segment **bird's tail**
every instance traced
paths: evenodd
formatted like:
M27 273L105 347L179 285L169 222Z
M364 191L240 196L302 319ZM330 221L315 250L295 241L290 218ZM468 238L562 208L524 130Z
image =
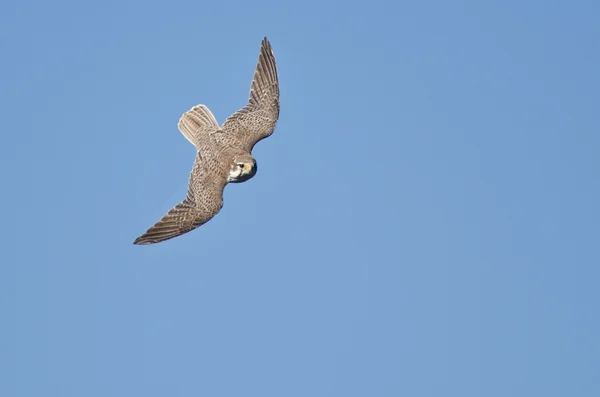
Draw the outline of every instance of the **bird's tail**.
M198 105L187 112L183 114L178 123L178 127L182 133L194 146L198 147L204 135L215 131L219 129L219 126L212 112L204 105Z

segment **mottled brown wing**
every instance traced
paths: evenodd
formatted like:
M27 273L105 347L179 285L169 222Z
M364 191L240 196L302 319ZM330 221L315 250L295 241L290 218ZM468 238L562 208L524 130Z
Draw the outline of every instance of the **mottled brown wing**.
M187 197L173 208L141 236L135 240L134 244L142 245L158 243L186 233L204 224L214 217L221 210L223 203L223 190L226 183L226 177L222 176L218 171L210 169L207 163L203 161L198 153L190 176Z
M227 119L222 127L223 132L231 135L240 142L245 151L250 152L257 142L271 135L275 128L279 115L280 104L279 99L279 85L275 57L269 41L265 37L262 42L257 66L251 86L249 101L245 107L239 110Z
M178 204L173 208L154 225L150 228L141 236L136 239L133 243L139 245L152 244L164 241L186 233L198 227L207 221L207 214L202 214L196 206L186 199Z

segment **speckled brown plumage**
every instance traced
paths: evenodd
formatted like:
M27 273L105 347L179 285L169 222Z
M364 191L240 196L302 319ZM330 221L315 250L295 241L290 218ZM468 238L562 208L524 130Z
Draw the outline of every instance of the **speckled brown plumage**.
M262 42L257 66L252 83L248 104L228 118L220 128L210 109L203 105L196 106L182 116L178 124L180 131L197 148L197 154L190 176L187 196L141 236L135 240L133 244L153 244L173 238L197 228L211 219L219 212L223 204L223 189L228 182L244 182L256 174L256 161L250 156L255 143L273 134L279 115L279 85L275 60L270 43L265 37Z

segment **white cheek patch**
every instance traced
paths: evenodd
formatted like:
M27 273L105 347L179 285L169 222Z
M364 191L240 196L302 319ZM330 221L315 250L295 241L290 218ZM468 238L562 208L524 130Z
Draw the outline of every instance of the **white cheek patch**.
M234 168L236 169L230 170L229 174L229 178L232 180L234 180L240 176L241 172L242 171L238 168Z

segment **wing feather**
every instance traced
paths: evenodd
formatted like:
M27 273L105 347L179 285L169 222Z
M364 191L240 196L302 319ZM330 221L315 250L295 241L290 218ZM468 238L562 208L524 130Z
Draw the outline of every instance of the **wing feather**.
M152 244L164 241L184 234L196 228L206 221L203 215L194 205L186 199L176 205L154 225L148 229L145 233L134 241L134 244L141 245Z
M272 134L278 120L280 107L279 94L279 84L275 56L269 42L265 36L262 42L257 65L251 86L248 104L228 118L222 126L223 132L234 135L235 138L241 142L244 149L250 152L256 143Z
M189 180L188 192L186 198L174 207L155 224L133 242L139 245L153 244L179 236L197 228L212 219L220 210L223 204L223 190L226 183L226 176L216 174L210 170L207 163L203 161L198 152Z

